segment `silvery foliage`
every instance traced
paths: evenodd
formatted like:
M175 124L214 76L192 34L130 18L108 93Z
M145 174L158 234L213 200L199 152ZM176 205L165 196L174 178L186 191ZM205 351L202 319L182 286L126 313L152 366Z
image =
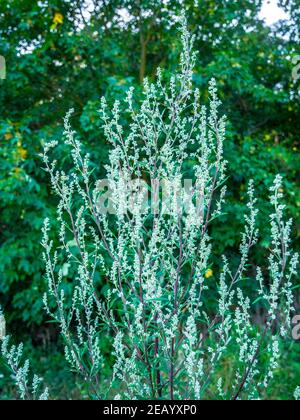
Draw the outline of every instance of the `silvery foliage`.
M0 307L0 340L1 340L5 337L6 331L6 323L4 315L2 311L1 306Z
M49 396L48 389L47 387L41 393L41 386L43 382L42 378L35 374L31 378L30 371L30 363L27 358L23 363L23 344L21 343L17 346L9 344L10 337L5 334L5 319L0 307L0 333L1 349L0 353L7 367L11 372L20 398L24 400L26 399L35 400L47 400Z
M182 51L179 71L168 80L158 68L156 82L150 83L146 78L143 85L143 99L140 104L135 99L134 88L129 90L124 103L116 101L111 110L103 97L100 112L104 133L111 146L109 161L105 168L113 198L114 214L103 214L98 207L99 191L92 173L90 158L82 152L83 147L70 125L71 110L64 119L64 143L69 147L74 169L67 173L58 168L58 162L49 159L49 152L59 144L54 140L45 146L43 160L54 190L59 199L57 218L60 225L57 246L50 237L50 220L45 220L42 243L49 291L43 298L48 314L58 322L65 342L65 355L72 368L82 374L94 397L203 399L212 396L222 399L260 398L278 365L280 341L289 333L290 315L293 307L292 278L296 271L298 257L290 248L291 221L284 222L285 207L282 203L282 178L277 176L270 192L274 211L270 218L272 242L267 270L257 269L256 280L260 304L265 308L265 325L262 330L252 320L251 301L244 291L250 250L258 240L256 201L253 182L249 183L245 227L241 237L239 266L233 268L226 256L222 255L223 267L214 284L204 277L214 251L209 231L211 223L221 215L225 194L226 163L223 157L223 145L225 138L225 117L219 115L220 102L214 79L209 83L209 107L199 105L199 89L193 89L192 75L196 57L192 50L194 38L188 32L185 19L181 20ZM129 212L125 186L131 181L142 179L167 181L170 207L167 212L163 205L151 213L143 211L138 188ZM194 182L193 202L184 213L177 201L186 199L177 192L189 162L193 162L192 174ZM100 352L101 339L106 336L112 343L114 362L111 383L103 382L102 372L104 359ZM236 357L232 364L233 378L222 378L220 369L228 351ZM73 268L72 295L65 298L65 267ZM213 315L207 298L209 286L215 293L216 309ZM96 285L96 274L106 286L104 293ZM196 207L196 202L202 202L202 212ZM261 353L265 364L259 365Z

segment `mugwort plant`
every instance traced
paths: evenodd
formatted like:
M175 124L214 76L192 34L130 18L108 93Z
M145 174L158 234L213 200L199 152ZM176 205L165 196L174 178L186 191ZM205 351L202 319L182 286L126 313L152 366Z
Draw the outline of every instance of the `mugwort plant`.
M270 191L274 213L270 216L272 249L268 259L268 280L259 267L256 276L259 297L265 308L265 325L261 330L252 322L250 298L243 292L243 283L251 248L257 243L258 233L256 226L257 209L253 181L249 182L247 212L245 216L245 227L241 237L239 266L234 268L223 254L223 266L216 284L217 311L212 315L206 300L207 285L204 278L214 248L208 231L214 220L221 215L226 189L224 184L226 164L222 154L225 135L225 117L219 115L220 102L214 79L209 84L209 107L199 105L199 90L193 88L192 76L196 57L192 50L193 42L183 17L181 27L182 51L179 71L166 82L162 71L158 69L156 83L144 82L142 103L136 103L133 88L129 90L123 105L117 100L111 110L103 97L100 112L105 136L112 146L106 169L110 192L111 212L103 212L99 206L101 192L92 176L89 156L82 153L82 146L70 125L71 110L65 118L65 142L70 148L74 170L68 173L58 169L57 162L49 160L49 152L58 142L46 144L43 156L45 170L49 173L53 189L59 198L57 217L60 225L58 246L49 238L50 220L45 220L43 231L43 244L49 292L43 298L48 314L59 323L65 343L65 355L72 368L82 375L94 398L105 398L112 395L117 384L119 391L114 398L139 398L202 399L212 390L222 399L258 398L272 377L278 362L280 341L288 335L293 302L291 278L296 272L298 257L290 248L291 219L285 223L281 189L282 179L278 174ZM100 351L103 335L110 337L114 360L111 382L103 387L101 371L105 360ZM235 348L236 359L230 386L224 389L224 378L218 376L218 367L229 348ZM190 160L194 162L190 172L194 182L189 192L189 205L182 211L185 194L181 187ZM62 264L67 264L74 269L71 300L66 300ZM153 212L144 208L144 190L140 186L141 180L146 181L152 194L157 194ZM168 212L164 200L160 206L159 184L163 179L168 199ZM108 284L104 292L97 287L96 277ZM261 354L268 359L263 371L258 368ZM135 186L128 195L128 186L134 182Z
M0 354L4 360L6 367L10 372L14 380L20 399L27 400L47 400L49 396L48 387L41 391L43 380L42 378L35 374L31 377L30 370L30 363L28 359L23 361L23 344L21 343L17 346L13 344L9 346L10 337L6 335L6 322L0 306L0 350L1 348Z
M50 155L59 142L53 141L45 145L42 159L58 201L57 210L58 231L53 234L49 218L44 222L42 243L48 289L43 301L49 317L58 323L65 345L65 357L72 370L80 374L91 398L140 399L257 399L263 396L278 364L281 343L290 334L290 320L293 309L292 279L296 272L298 257L290 248L292 220L285 221L285 207L282 201L282 177L278 174L270 191L270 199L273 209L270 219L271 248L266 260L267 270L257 267L255 279L246 280L250 253L257 242L259 233L256 224L258 210L254 182L249 180L248 199L240 245L240 258L237 267L224 255L219 257L222 265L219 275L207 275L214 252L214 244L210 235L211 224L222 215L222 208L226 195L226 163L223 154L227 118L220 115L220 103L215 80L209 82L209 105L200 105L200 91L193 86L193 72L196 56L193 50L194 37L188 32L184 16L181 21L182 52L178 71L169 78L158 68L155 82L144 79L142 101L138 100L132 87L123 102L116 101L111 109L102 97L99 115L103 123L103 132L111 147L108 162L105 167L107 184L109 188L109 211L105 207L104 192L93 171L93 165L71 126L72 109L66 116L64 122L64 143L69 149L73 169L65 172ZM263 326L257 325L252 316L252 297L246 293L246 281L255 282L257 286L256 300L265 313ZM224 377L221 367L229 352L234 355L229 377ZM214 310L208 300L208 276L213 282ZM19 360L19 352L8 353L4 340L4 352L10 361ZM112 365L110 380L103 372L109 361ZM103 340L110 346L110 354L103 354ZM192 180L187 188L182 187L186 179ZM66 267L72 280L66 280ZM151 204L144 206L149 202L148 191L152 198ZM20 388L23 397L25 386Z

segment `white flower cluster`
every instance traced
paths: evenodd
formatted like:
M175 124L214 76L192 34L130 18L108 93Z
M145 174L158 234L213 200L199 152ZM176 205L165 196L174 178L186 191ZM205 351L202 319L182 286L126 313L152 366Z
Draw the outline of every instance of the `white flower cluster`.
M211 263L213 244L209 234L211 223L221 215L226 189L224 185L226 165L223 155L225 135L225 118L219 115L220 102L214 79L209 83L209 107L199 105L200 92L193 88L192 74L196 56L192 53L193 39L187 29L186 20L181 18L182 50L179 71L167 81L162 70L158 69L156 82L144 81L142 102L136 102L133 87L129 90L124 103L116 101L111 110L103 97L100 111L104 133L111 146L106 172L113 198L114 212L103 214L98 207L99 192L89 159L70 125L71 110L65 118L65 143L70 149L74 169L67 174L48 158L48 154L56 146L56 142L46 145L43 157L45 168L50 176L53 189L59 198L57 217L60 227L56 241L49 239L50 221L45 219L42 242L49 293L43 299L49 315L59 322L65 345L66 358L72 367L82 375L93 396L104 398L119 385L118 398L140 398L201 399L206 397L208 390L221 399L259 398L261 390L267 387L279 359L279 340L287 335L293 301L292 290L292 277L296 272L298 256L290 250L291 221L284 222L284 207L281 203L281 178L277 177L271 190L271 202L275 209L271 219L272 250L269 259L268 273L258 268L256 277L259 299L264 309L265 325L262 329L253 322L250 297L245 295L250 250L257 243L258 233L256 225L257 210L253 181L249 183L248 194L249 198L244 230L241 237L239 265L233 268L230 260L223 256L223 269L218 277L206 273ZM172 210L166 212L163 206L150 213L143 211L143 193L139 188L139 180L169 180L171 184L180 186L187 170L194 181L193 198L187 212L178 212L178 196L176 189L165 184ZM103 383L102 370L104 359L100 352L101 343L104 339L111 343L111 351L115 358L111 384ZM229 354L234 354L231 382L219 376L220 369ZM127 210L126 188L135 179L137 187L130 214ZM263 372L260 366L261 353L265 359ZM197 213L197 202L202 202L202 211ZM208 300L214 290L214 302ZM64 278L73 278L71 283Z

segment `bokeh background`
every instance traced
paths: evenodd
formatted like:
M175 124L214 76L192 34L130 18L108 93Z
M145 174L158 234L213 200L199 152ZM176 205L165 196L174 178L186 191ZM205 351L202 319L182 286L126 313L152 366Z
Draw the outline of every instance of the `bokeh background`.
M299 45L300 11L299 0L267 1L257 0L0 0L0 54L6 59L6 79L0 80L0 302L5 310L9 332L24 342L36 368L53 390L53 395L63 398L79 397L81 385L65 367L56 325L48 323L41 299L46 287L41 256L40 231L43 219L54 214L56 202L38 156L44 143L62 136L62 119L70 107L76 109L72 123L100 171L106 161L108 149L101 131L98 113L100 96L105 95L110 100L122 97L131 84L140 92L140 82L146 76L152 79L159 65L170 73L175 68L180 50L177 22L182 10L186 10L190 30L196 35L197 64L194 77L195 85L201 89L201 101L206 102L208 80L216 77L224 111L228 117L228 134L225 153L229 166L226 213L211 233L216 240L212 273L217 273L219 255L225 250L234 263L236 256L245 205L247 180L254 178L259 197L261 236L254 260L265 266L261 257L269 247L267 224L269 208L267 200L269 187L276 173L284 175L284 189L289 215L294 218L294 247L299 249L300 223L300 157L299 153L300 115L300 49ZM300 345L291 341L267 398L289 398L300 381ZM0 376L0 398L5 398L13 393L5 376ZM230 357L224 370L230 370ZM62 149L57 158L63 159L64 154Z

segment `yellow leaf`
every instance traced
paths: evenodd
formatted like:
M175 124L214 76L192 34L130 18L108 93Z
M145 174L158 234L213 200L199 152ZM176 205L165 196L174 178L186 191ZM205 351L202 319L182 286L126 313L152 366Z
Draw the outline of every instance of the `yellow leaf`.
M213 276L213 270L211 269L207 269L205 273L205 278L207 279Z
M28 152L27 154L27 150L21 147L18 147L17 149L17 153L18 157L24 160L25 159L26 159Z
M58 24L62 24L63 22L64 17L63 16L61 13L57 12L54 15L53 19L53 23L57 25Z
M4 134L4 136L5 140L9 140L14 136L12 134L7 132L7 133Z

